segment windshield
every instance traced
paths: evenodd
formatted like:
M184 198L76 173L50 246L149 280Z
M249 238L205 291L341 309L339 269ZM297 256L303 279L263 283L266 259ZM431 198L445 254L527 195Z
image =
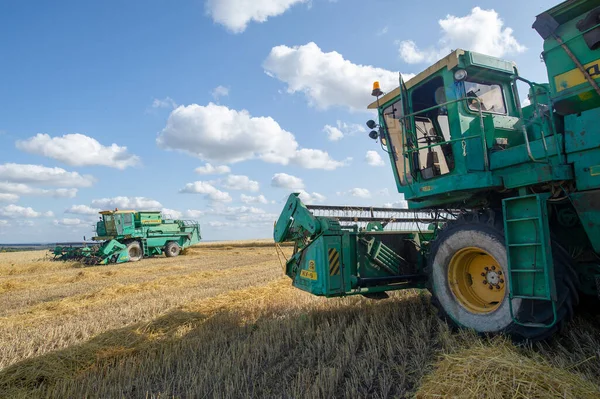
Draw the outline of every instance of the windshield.
M484 112L506 114L506 109L502 89L500 85L469 81L465 81L465 89L467 97L476 98L480 101L468 100L468 108L474 111L479 111L479 104L481 104L481 110Z

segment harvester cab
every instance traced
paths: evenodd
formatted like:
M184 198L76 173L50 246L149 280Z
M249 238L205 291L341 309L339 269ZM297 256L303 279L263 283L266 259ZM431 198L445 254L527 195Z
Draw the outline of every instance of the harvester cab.
M550 83L535 83L520 76L515 63L466 50L456 50L404 83L400 75L398 87L385 94L377 81L371 94L377 99L367 107L377 111L377 120L368 120L369 137L377 140L391 162L398 192L407 200L409 209L396 209L302 205L297 195L291 195L275 228L275 242L294 241L296 250L285 267L295 286L318 295L335 296L358 294L374 295L403 288L426 287L432 293L432 302L442 317L454 325L484 333L506 333L517 339L539 340L550 336L569 320L580 297L600 298L600 128L600 0L568 0L539 15L532 26L544 39L543 55ZM522 104L517 85L528 87L528 105Z

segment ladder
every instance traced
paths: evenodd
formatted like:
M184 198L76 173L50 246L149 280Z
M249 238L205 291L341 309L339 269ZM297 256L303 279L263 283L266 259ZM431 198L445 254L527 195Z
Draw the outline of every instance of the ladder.
M142 248L142 252L144 257L146 257L150 256L148 248L147 241L146 239L142 238L141 240Z
M552 327L557 321L556 301L557 302L550 233L548 221L547 200L550 194L534 194L504 199L503 203L504 223L509 279L509 306L511 317L515 323L522 326L548 328ZM553 309L553 321L549 324L520 321L514 313L513 308L513 299L519 299L543 301L550 301Z

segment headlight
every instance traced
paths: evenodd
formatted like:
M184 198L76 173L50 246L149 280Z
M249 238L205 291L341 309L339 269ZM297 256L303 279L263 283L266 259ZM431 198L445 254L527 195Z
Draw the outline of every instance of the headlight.
M454 77L456 81L461 81L467 78L467 71L463 69L462 69L455 71Z

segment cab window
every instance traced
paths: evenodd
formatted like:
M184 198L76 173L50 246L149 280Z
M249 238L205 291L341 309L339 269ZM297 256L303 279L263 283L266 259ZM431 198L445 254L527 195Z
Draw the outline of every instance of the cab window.
M464 84L467 98L476 98L480 101L471 100L467 100L469 109L478 112L479 112L480 103L482 112L502 114L506 114L506 108L505 101L502 89L500 85L481 82L471 81L466 80Z

